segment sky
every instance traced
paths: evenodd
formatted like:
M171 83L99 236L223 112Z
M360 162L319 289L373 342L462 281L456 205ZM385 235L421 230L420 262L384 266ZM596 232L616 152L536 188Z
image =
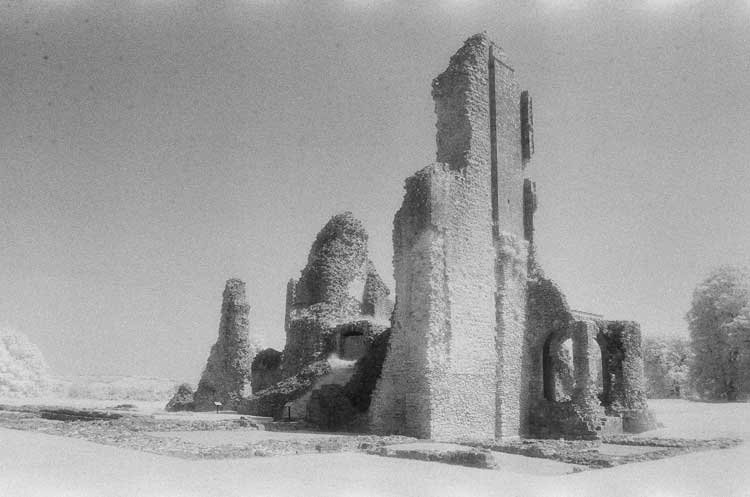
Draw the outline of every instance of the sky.
M55 374L117 374L166 377L196 383L217 335L223 286L228 277L246 280L252 332L264 346L283 348L285 282L299 275L316 234L333 214L349 210L362 221L369 233L371 257L389 286L393 289L391 230L407 177L435 160L435 118L430 85L468 36L484 30L507 53L522 87L534 97L535 155L528 171L536 182L539 202L535 223L539 259L547 275L561 286L573 308L640 322L645 336L684 334L693 287L716 265L750 263L750 168L746 167L750 153L750 4L746 1L652 0L485 1L447 0L405 2L370 0L271 1L77 0L4 0L0 7L0 324L21 331L39 346Z

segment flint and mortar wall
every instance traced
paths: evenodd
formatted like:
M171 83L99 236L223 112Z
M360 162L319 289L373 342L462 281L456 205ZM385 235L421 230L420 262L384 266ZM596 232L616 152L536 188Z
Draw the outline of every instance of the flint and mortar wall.
M599 331L597 337L602 353L602 360L604 391L602 402L608 413L621 416L624 431L637 433L654 428L657 424L654 415L647 407L643 371L643 360L640 325L630 321L597 321Z
M302 271L299 281L292 280L287 284L285 325L286 342L283 354L282 372L284 377L292 376L311 362L325 358L334 350L334 328L339 325L366 320L377 321L386 324L393 306L388 298L390 292L378 274L368 256L367 246L368 236L362 224L349 211L332 217L318 234L311 248L306 266Z
M639 409L646 405L645 389L643 383L643 364L640 327L637 323L628 321L598 321L599 332L597 338L602 350L603 376L605 397L602 403L607 407L615 409Z
M598 332L598 326L592 321L576 321L572 326L574 372L575 376L575 388L573 397L580 402L585 402L599 407L597 382L598 370L597 364L601 364L601 352L596 339Z
M528 411L528 386L523 361L526 324L526 289L528 254L528 244L524 238L524 163L522 159L521 139L520 88L514 77L514 71L499 48L491 44L489 61L491 132L491 184L493 199L493 218L496 265L495 269L496 283L496 347L498 358L497 373L495 438L513 438L524 432Z
M496 438L508 438L517 437L526 432L529 404L529 390L527 365L524 361L526 321L527 263L527 242L520 236L502 232L496 242L497 248L496 289L496 320L497 328L496 347L498 358L496 373L497 382L496 399L496 421L495 434Z
M434 370L441 367L443 362L430 356L440 352L440 341L451 333L446 328L448 322L446 310L443 240L444 236L432 222L433 213L445 207L443 198L455 176L444 164L433 164L407 180L405 199L394 221L394 271L396 284L397 303L394 313L389 350L372 401L370 410L371 426L375 432L405 434L423 438L434 438L432 426L432 376Z
M332 217L318 234L311 248L306 265L296 286L295 304L307 306L323 302L336 303L348 297L362 298L368 267L367 246L368 236L361 222L348 211Z
M249 333L249 307L245 292L245 283L237 279L229 279L224 289L218 340L211 349L207 363L194 396L195 410L213 410L215 401L221 402L226 409L232 409L242 397L251 394L251 363L258 350L257 346L251 339Z
M570 337L570 325L573 319L568 305L564 295L554 282L545 278L538 277L528 280L527 293L527 325L525 345L525 361L526 381L529 387L528 397L532 403L544 399L543 359L543 350L545 342L553 335L558 344Z
M363 315L373 316L376 320L389 320L393 307L393 302L388 298L390 291L385 284L376 271L372 262L368 260L368 266L367 275L363 291L361 311Z
M483 34L469 39L453 57L447 70L433 81L437 126L437 162L407 180L405 199L394 221L394 264L397 300L390 347L371 407L371 422L374 430L437 439L482 439L519 435L521 406L522 348L525 309L526 245L523 239L523 186L519 120L519 92L507 64L493 60L491 43ZM503 354L504 363L498 367L498 353ZM497 405L503 409L503 417L497 418ZM498 174L499 167L509 169Z
M498 234L503 232L523 238L524 214L524 163L522 159L521 136L521 116L520 101L521 91L505 55L498 47L490 45L489 67L491 84L490 90L493 136L492 172L496 179L492 181L497 208L494 216Z
M287 284L286 292L285 307L285 322L284 327L285 333L288 333L291 316L294 305L296 301L296 287L299 282L295 279L290 279Z
M282 380L281 367L282 352L270 348L259 351L253 360L251 367L252 383L252 389L254 394L274 385Z

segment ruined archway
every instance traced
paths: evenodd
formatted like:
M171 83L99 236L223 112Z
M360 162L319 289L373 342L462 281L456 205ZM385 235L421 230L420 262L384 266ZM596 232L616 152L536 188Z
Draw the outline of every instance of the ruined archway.
M596 341L598 329L594 321L568 308L563 296L551 281L540 278L530 282L530 306L528 314L528 358L532 381L529 390L530 394L528 435L539 438L569 438L588 439L597 438L605 428L602 423L604 413L597 395L597 381L600 358L599 346Z
M573 393L575 379L574 372L572 340L566 329L566 333L551 333L544 342L542 349L542 391L544 399L551 402L558 402L569 401Z

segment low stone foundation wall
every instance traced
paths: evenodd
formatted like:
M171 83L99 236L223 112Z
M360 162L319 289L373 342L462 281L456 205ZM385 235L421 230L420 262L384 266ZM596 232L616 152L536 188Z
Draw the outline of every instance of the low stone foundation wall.
M647 408L641 408L643 409L620 410L619 413L622 419L623 427L623 431L629 433L640 433L654 429L659 425L653 412Z
M397 445L381 447L368 451L369 453L382 456L436 462L477 468L492 469L497 466L491 451L486 449L474 448L459 445L440 443L409 443Z
M577 440L594 440L602 436L603 419L592 420L578 411L572 402L561 402L539 401L533 405L530 413L529 430L531 438L561 438Z

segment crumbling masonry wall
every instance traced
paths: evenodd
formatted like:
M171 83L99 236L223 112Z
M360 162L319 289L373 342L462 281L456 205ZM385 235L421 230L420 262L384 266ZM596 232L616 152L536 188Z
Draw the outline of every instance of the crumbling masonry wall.
M498 358L496 373L497 386L496 399L496 438L518 437L526 432L529 409L529 385L527 380L529 376L528 364L524 362L525 349L527 282L527 244L521 237L502 233L497 240L496 295L496 347Z
M281 369L282 352L270 348L259 351L252 362L251 368L252 384L252 392L256 393L277 383L282 380Z
M597 362L600 356L596 339L599 328L591 321L581 321L574 318L563 294L554 282L536 274L528 282L526 353L524 361L527 365L530 409L528 414L529 424L526 435L541 438L556 438L560 437L586 439L598 438L606 432L617 432L618 428L605 418L605 412L599 404L596 388ZM558 372L559 348L567 339L572 341L574 385L570 398L558 391L559 385L554 375Z
M522 344L525 322L526 243L523 238L523 168L520 133L520 93L511 69L484 34L469 39L452 58L447 70L432 82L437 118L437 161L407 180L404 201L394 220L394 264L397 300L389 352L371 406L371 427L378 432L399 433L433 439L485 439L518 435L522 421Z
M204 370L194 396L194 410L214 410L214 402L221 402L225 409L233 409L242 398L251 394L251 363L259 348L249 336L249 307L245 292L245 283L238 279L229 279L224 289L218 340L212 347Z
M527 375L525 380L529 386L528 395L532 402L545 398L543 356L544 344L552 339L556 345L571 337L571 324L573 320L566 298L557 285L551 280L541 277L536 277L528 279L527 288L527 328L525 336L525 358Z
M609 413L622 417L624 431L637 433L654 428L656 424L653 414L648 410L644 386L643 365L643 357L641 345L641 332L638 323L627 321L597 321L598 331L596 339L601 348L602 367L604 388L602 404Z
M521 436L591 438L625 430L638 431L654 426L643 395L640 332L635 323L596 321L601 317L571 310L558 286L546 278L535 257L534 214L537 207L535 184L524 175L534 150L532 101L528 92L522 92L502 51L481 34L470 38L451 59L448 68L432 82L437 120L437 161L406 180L403 204L394 218L393 243L397 304L394 310L386 287L367 256L367 236L361 223L349 213L334 216L317 236L299 281L291 280L287 287L285 328L287 336L281 367L258 365L258 384L271 372L286 378L242 403L241 410L252 413L265 412L278 416L285 401L305 402L309 419L325 429L360 426L366 411L372 431L443 440L483 440ZM325 357L334 353L347 360L360 359L347 385L326 385L315 380ZM596 380L599 361L604 369L603 406L599 403ZM391 332L383 332L389 315Z
M336 344L334 330L338 325L368 320L378 323L387 323L392 309L388 290L369 259L367 246L368 236L362 223L347 211L332 217L321 230L311 248L306 266L302 271L299 281L290 280L287 287L285 324L286 344L283 352L282 373L284 377L290 377L312 362L323 359L333 352Z

